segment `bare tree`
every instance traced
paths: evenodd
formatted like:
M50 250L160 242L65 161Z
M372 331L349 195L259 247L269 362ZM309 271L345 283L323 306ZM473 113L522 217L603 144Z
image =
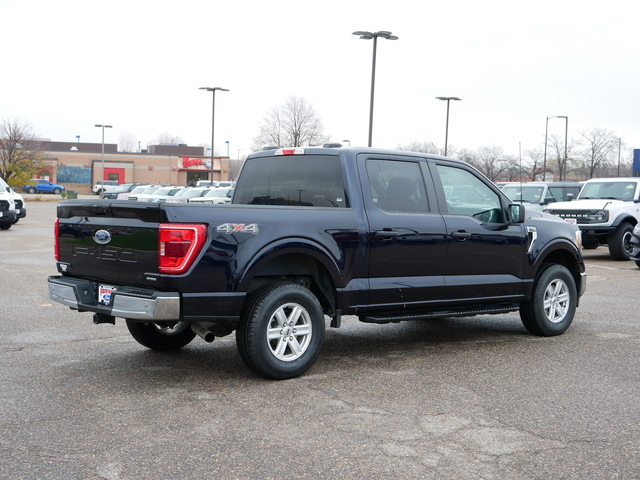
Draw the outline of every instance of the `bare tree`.
M472 150L463 148L461 149L457 149L451 156L458 159L466 162L474 166L478 166L477 153Z
M119 137L118 142L119 151L124 152L136 152L139 147L139 143L135 134L129 131L121 132Z
M488 178L493 181L497 180L499 176L505 168L505 161L503 155L503 148L495 145L490 146L483 146L478 149L474 166L480 170Z
M167 132L161 132L156 139L149 142L149 145L176 145L185 143L183 139L179 135L170 134Z
M601 167L604 167L609 156L613 148L616 138L613 132L601 128L595 127L579 133L584 138L585 144L585 148L582 153L582 158L584 163L584 167L589 178L593 178L596 170Z
M327 142L329 138L323 132L324 128L319 115L312 106L302 98L291 96L285 104L272 107L262 121L260 125L260 134L254 139L255 151L266 145L300 147L298 146L321 145Z
M571 138L566 139L567 143L565 151L565 135L552 135L548 137L548 150L552 157L549 163L557 167L558 175L560 181L567 180L568 172L572 170L574 161L571 155L580 144Z
M441 154L440 148L436 147L434 143L430 141L425 141L421 142L417 141L414 141L406 145L398 145L397 148L401 150L417 152L433 154ZM451 147L448 148L451 150Z
M523 169L522 174L529 178L530 181L535 181L538 173L538 171L543 163L544 151L539 147L533 149L529 149L525 151L525 155L529 160L523 165Z
M502 168L501 174L499 174L501 179L506 180L511 182L520 180L522 176L522 166L519 158L515 156L511 155L505 155L500 161Z
M9 182L13 177L22 180L27 180L35 174L41 166L42 159L40 143L33 134L31 125L27 121L17 118L10 120L3 117L0 123L0 175L5 181Z

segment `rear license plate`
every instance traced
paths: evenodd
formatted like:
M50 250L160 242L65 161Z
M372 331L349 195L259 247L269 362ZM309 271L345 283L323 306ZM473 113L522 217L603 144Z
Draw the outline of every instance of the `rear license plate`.
M112 299L112 295L116 288L111 286L103 285L99 285L98 299L98 303L105 305L110 305Z

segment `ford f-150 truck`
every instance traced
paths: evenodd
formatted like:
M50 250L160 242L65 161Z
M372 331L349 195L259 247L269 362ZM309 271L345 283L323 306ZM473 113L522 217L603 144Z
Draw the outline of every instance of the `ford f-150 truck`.
M326 322L338 329L343 315L356 315L360 321L378 323L518 312L524 325L533 335L550 336L563 333L571 324L586 283L578 226L541 212L526 212L524 206L512 203L494 184L465 162L419 153L350 147L346 148L313 147L270 150L250 154L243 167L230 205L207 205L171 203L154 204L108 200L59 202L55 245L58 274L48 277L50 298L81 312L93 312L94 323L114 323L116 317L125 319L130 333L141 345L158 350L181 349L198 335L207 341L235 332L240 357L255 372L272 380L298 377L314 364L323 346Z

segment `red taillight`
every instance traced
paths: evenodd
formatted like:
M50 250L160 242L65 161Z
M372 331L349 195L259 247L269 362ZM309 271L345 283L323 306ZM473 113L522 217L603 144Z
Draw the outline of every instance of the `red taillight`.
M207 235L207 229L206 225L200 224L161 224L159 231L159 269L161 273L177 274L181 274L185 272L190 268L205 244Z
M59 218L55 220L54 227L54 256L56 261L60 261L59 237Z

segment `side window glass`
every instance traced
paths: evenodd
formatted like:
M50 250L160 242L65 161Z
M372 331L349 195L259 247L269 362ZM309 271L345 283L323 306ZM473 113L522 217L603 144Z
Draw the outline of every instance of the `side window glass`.
M428 213L428 206L426 198L426 192L422 175L419 164L415 162L410 162L386 160L371 160L366 163L372 199L378 208L388 211L410 213Z
M564 200L563 188L561 187L549 187L548 193L547 194L546 203L550 203L555 201L560 202Z
M471 216L484 223L505 223L504 214L499 195L478 177L469 171L460 168L443 165L438 165L437 167L444 189L449 213Z

